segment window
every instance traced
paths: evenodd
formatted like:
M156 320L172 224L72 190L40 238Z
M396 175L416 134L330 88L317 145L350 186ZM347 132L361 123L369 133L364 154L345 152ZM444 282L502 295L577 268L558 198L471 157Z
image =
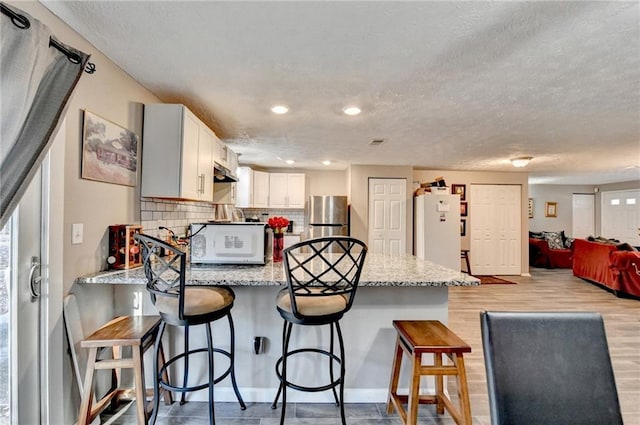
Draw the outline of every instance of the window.
M614 206L616 205L620 205L620 199L611 199L610 204L610 205Z

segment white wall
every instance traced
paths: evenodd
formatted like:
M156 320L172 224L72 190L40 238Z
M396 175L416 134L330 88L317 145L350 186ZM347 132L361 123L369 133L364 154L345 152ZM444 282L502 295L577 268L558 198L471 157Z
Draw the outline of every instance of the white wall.
M594 187L587 185L529 185L529 197L533 199L534 207L534 211L533 218L528 219L530 231L564 231L567 237L572 237L572 194L585 194L594 193ZM545 217L545 206L546 202L557 202L556 209L557 217Z

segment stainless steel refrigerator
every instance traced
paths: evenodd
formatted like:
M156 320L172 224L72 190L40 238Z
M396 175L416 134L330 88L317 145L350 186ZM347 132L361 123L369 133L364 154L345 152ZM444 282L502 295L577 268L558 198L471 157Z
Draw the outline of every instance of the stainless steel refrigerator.
M309 196L305 206L305 217L307 225L307 231L305 232L308 238L313 238L325 236L349 235L348 218L348 205L346 196Z

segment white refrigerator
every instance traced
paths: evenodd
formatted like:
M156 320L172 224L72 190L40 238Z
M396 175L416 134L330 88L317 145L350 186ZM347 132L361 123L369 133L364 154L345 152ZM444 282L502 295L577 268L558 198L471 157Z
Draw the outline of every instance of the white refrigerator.
M429 194L414 197L414 253L418 258L428 260L460 272L460 260L461 240L460 231L461 227L460 212L460 196L447 194L443 195L435 194Z

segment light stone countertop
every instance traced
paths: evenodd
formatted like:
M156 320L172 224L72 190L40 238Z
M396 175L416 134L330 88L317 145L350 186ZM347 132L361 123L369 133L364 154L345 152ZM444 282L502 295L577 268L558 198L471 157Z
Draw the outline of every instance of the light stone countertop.
M368 253L361 276L359 286L396 286L400 287L431 286L471 286L480 284L479 279L444 267L429 261L421 260L411 255L393 257ZM274 263L270 261L265 265L223 265L189 266L187 272L187 284L194 285L262 286L286 286L283 263ZM75 283L110 284L146 284L147 280L142 267L129 270L116 270L104 271L77 278Z

